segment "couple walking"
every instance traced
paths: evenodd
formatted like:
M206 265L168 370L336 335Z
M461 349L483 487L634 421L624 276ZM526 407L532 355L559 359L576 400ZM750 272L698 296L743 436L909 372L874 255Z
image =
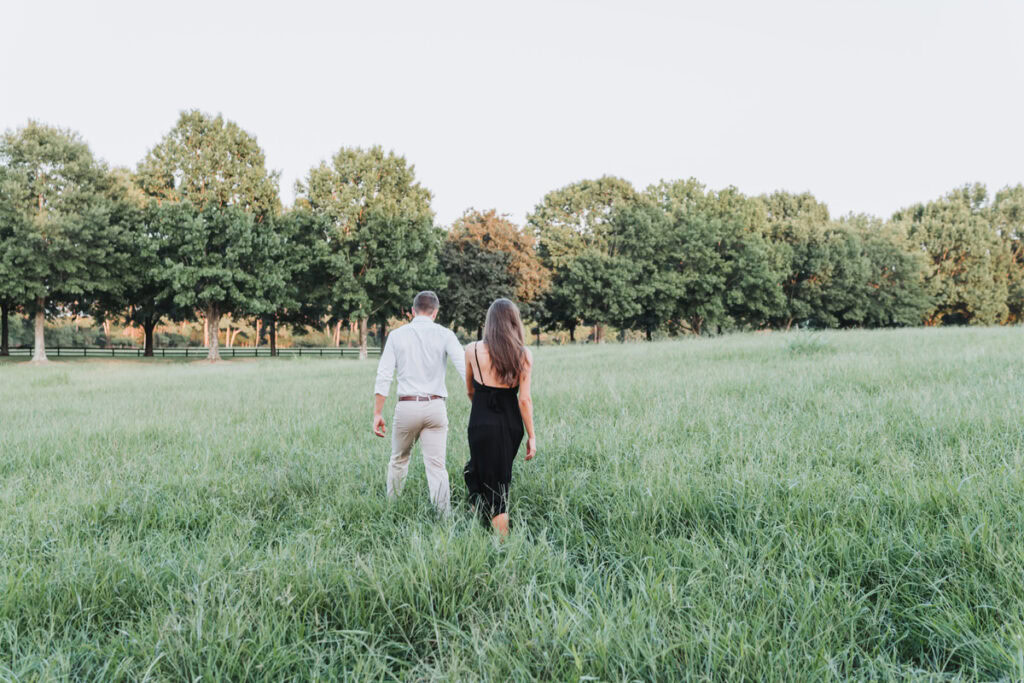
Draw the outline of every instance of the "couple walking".
M489 518L492 526L503 538L509 533L507 508L513 461L526 431L528 436L526 460L531 460L536 453L531 394L532 355L526 346L524 332L517 305L502 297L494 301L487 311L483 339L462 348L453 331L434 322L440 307L436 294L425 290L414 297L412 322L391 332L382 352L376 376L373 433L383 438L387 431L382 411L396 370L398 377L398 399L393 418L392 451L387 474L387 495L392 499L400 493L408 470L412 447L420 440L431 500L443 515L450 512L450 487L446 466L447 418L445 374L448 357L464 380L472 406L468 428L470 459L464 469L465 482L474 508Z

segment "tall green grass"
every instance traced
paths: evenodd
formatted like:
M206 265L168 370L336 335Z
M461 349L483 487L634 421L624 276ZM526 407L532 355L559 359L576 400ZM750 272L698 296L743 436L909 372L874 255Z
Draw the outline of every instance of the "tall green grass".
M468 455L464 433L469 408L453 372L448 465L458 513L448 522L433 518L418 452L404 496L389 506L383 491L389 446L369 433L374 364L340 360L201 362L77 361L41 367L0 363L0 678L187 679L550 679L554 680L1024 678L1024 330L1005 328L827 333L810 346L778 334L621 346L542 349L535 355L539 457L514 466L511 539L500 545L466 510L460 472Z

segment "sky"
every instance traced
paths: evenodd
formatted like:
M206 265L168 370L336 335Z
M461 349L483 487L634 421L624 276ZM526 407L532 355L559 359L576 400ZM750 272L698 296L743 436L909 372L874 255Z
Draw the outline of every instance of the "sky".
M992 191L1024 180L1024 0L707 0L703 2L567 0L492 2L485 1L235 2L176 0L172 3L4 0L0 6L0 129L18 128L31 118L77 131L108 164L132 167L169 131L184 108L223 114L257 137L271 169L280 170L282 201L292 203L295 182L342 147L380 145L406 157L431 193L438 223L448 225L468 208L495 209L521 222L547 192L585 178L615 174L641 189L660 180L694 177L714 189L732 185L749 194L811 191L837 215L861 211L885 217L903 206L937 197L967 182L985 182Z

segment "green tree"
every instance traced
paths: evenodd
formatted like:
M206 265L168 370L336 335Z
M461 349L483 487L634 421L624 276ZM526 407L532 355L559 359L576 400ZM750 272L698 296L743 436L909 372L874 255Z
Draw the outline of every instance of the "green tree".
M1009 321L1016 323L1024 322L1024 184L1011 187L1007 187L997 192L991 208L991 221L993 227L1005 246L1004 253L1007 261L1008 281L1008 301Z
M651 202L626 204L616 209L612 216L612 231L617 237L622 259L619 269L620 279L624 279L628 289L618 293L628 305L616 307L615 316L609 321L620 328L643 330L650 341L654 331L667 325L675 316L686 287L684 277L677 265L673 228L669 215Z
M339 277L332 298L333 315L338 319L352 317L359 322L360 358L367 358L367 325L372 318L384 329L388 318L400 314L409 304L416 291L444 285L438 257L444 232L434 226L430 192L416 181L414 169L405 158L376 146L369 149L343 148L333 158L330 164L324 163L311 169L306 179L296 184L299 201L316 215L329 219L332 230L325 236L331 252L339 252L337 261L346 263L351 271Z
M510 256L508 252L487 249L469 235L451 232L441 248L440 263L446 277L446 285L439 293L442 304L441 315L443 320L470 331L475 330L479 340L482 335L482 327L490 302L499 297L514 298L516 294L516 283L510 269Z
M926 260L921 253L913 249L898 226L886 225L876 218L863 215L851 215L833 222L826 230L827 271L823 284L821 304L813 316L820 324L833 327L880 327L916 325L921 323L931 304L924 282Z
M348 259L347 247L335 239L334 222L326 215L314 213L304 204L284 213L278 220L279 252L277 259L285 274L281 289L272 289L269 294L277 314L269 316L266 321L270 334L272 352L276 352L275 330L278 321L300 326L319 327L326 317L331 323L343 320L356 287L354 273Z
M44 323L46 314L60 309L83 310L88 299L102 292L116 291L120 285L114 265L117 261L117 227L112 222L111 178L105 166L94 158L87 145L75 133L30 121L24 128L4 134L0 141L0 164L3 168L3 195L18 218L8 222L9 238L18 244L16 255L6 253L4 261L18 264L17 276L21 278L20 295L26 297L25 306L35 317L34 362L46 362Z
M261 235L264 244L273 239L273 218L280 210L278 187L278 172L267 171L264 154L255 137L221 115L212 116L196 110L181 112L176 124L146 156L139 164L136 175L139 187L160 204L186 202L209 217L208 210L235 207L251 215L255 225L262 226ZM215 321L206 316L205 321L211 343L210 360L219 360L218 328L220 315L236 307L232 302L225 306L207 307L207 312L220 311ZM269 283L282 278L278 261L267 258L251 264L264 270L254 275L262 282ZM238 222L237 216L233 214L228 222ZM241 298L255 301L248 296Z
M188 202L159 204L150 208L149 229L166 237L166 253L160 273L160 284L173 294L172 302L176 307L203 311L210 331L209 360L220 360L218 331L221 317L227 313L237 317L266 315L274 305L268 295L283 275L272 264L277 248L277 235L268 221L258 223L254 215L238 207L209 205L203 211Z
M630 259L621 241L611 240L602 248L588 247L579 252L564 271L563 290L582 321L595 327L595 341L601 344L604 340L604 326L633 319L639 312L639 302L636 295L636 287L640 272L638 264Z
M760 198L765 208L769 239L784 274L781 283L783 302L771 319L774 326L789 329L794 322L811 320L823 307L823 292L830 265L826 232L830 219L827 205L817 201L810 193L795 194L779 191Z
M694 179L655 184L644 192L667 216L669 223L664 241L651 258L660 260L657 270L663 280L670 274L665 290L654 294L652 304L669 310L667 317L672 320L672 325L696 334L703 332L708 325L763 327L782 306L782 291L779 285L783 274L778 253L768 241L766 212L761 201L746 197L731 187L711 192ZM659 275L651 275L643 281L654 281Z
M116 271L120 285L117 289L102 292L96 297L92 307L99 319L118 319L129 324L137 324L143 329L145 356L154 356L154 330L162 318L184 319L190 312L174 304L173 292L168 289L164 277L165 259L169 258L168 234L161 230L160 210L158 204L149 201L137 186L131 172L116 168L113 173L112 192L113 201L111 223L119 227L117 247Z
M527 227L536 236L541 263L552 272L552 284L545 302L547 324L569 329L571 338L579 321L592 322L596 327L596 339L601 342L603 325L613 317L629 317L621 311L611 309L616 306L629 306L628 302L616 301L616 293L629 279L630 265L622 262L612 238L612 218L615 211L639 200L639 195L629 182L609 175L595 180L583 180L547 194L527 218ZM613 287L603 294L601 287Z
M924 204L918 204L894 213L893 222L898 223L914 246L928 255L930 261L925 280L934 305L927 317L926 324L994 324L1004 322L1008 317L1009 275L1007 247L992 226L990 213L986 203L987 191L982 184L957 188L940 199Z
M278 173L267 171L264 153L254 136L220 115L212 116L196 110L182 112L176 124L146 156L137 168L138 184L147 195L163 202L188 202L201 210L211 203L219 207L236 206L254 214L258 222L280 211Z

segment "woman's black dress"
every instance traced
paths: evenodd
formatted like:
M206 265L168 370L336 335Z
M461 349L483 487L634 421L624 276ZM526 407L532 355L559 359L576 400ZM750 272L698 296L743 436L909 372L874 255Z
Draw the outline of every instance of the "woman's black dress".
M514 459L524 436L524 429L518 402L518 386L506 388L491 387L474 378L474 393L468 428L470 459L464 469L464 476L471 502L482 505L480 511L490 518L507 512L507 501ZM477 376L483 379L477 357Z

